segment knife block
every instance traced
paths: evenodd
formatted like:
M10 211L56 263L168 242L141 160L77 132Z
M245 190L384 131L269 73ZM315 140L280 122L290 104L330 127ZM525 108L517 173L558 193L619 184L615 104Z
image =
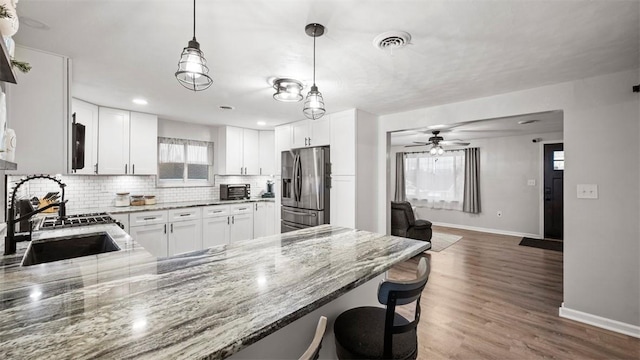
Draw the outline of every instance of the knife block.
M43 199L39 199L39 203L38 208L42 208L54 202L47 200ZM54 213L58 211L58 207L56 206L55 206L42 211L44 213Z

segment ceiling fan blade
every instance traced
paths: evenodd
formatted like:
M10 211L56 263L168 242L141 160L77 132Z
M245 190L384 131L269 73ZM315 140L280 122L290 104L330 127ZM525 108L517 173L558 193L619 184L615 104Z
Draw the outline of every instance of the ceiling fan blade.
M414 147L425 146L428 144L424 143L419 143L415 142L417 143L413 145L405 145L405 147Z
M423 146L430 145L433 143L431 142L419 142L415 141L413 143L418 145L414 145L416 146Z
M439 143L442 145L449 146L453 145L462 146L466 146L471 145L469 144L471 143L467 142L452 140L446 140Z

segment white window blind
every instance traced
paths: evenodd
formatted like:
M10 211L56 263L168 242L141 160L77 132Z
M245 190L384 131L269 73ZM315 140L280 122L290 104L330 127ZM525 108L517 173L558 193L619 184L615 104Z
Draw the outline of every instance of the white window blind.
M190 140L158 137L158 176L159 180L167 183L176 184L180 182L187 184L209 182L211 175L211 169L213 165L213 143L209 142Z
M463 200L464 174L464 151L447 151L443 155L433 156L428 153L406 153L405 158L405 192L407 200L419 206L441 209L462 210Z

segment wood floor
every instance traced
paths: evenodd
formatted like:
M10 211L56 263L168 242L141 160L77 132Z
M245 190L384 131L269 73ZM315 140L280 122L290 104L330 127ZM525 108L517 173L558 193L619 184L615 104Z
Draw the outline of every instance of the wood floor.
M561 318L557 314L562 301L562 253L517 245L522 238L517 237L438 227L436 231L463 236L461 240L441 252L426 252L427 256L431 259L432 271L421 300L422 315L418 327L419 359L535 359L539 358L568 359L640 359L640 339L631 337ZM393 268L390 272L390 278L403 279L415 277L417 257Z

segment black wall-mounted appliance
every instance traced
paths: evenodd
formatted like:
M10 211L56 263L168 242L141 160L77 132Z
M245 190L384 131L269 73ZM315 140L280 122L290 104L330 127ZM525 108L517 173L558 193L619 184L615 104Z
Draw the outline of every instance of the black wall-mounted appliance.
M73 146L72 151L72 170L78 170L84 168L85 152L85 126L80 123L76 123L76 113L73 113L72 118L72 142Z

